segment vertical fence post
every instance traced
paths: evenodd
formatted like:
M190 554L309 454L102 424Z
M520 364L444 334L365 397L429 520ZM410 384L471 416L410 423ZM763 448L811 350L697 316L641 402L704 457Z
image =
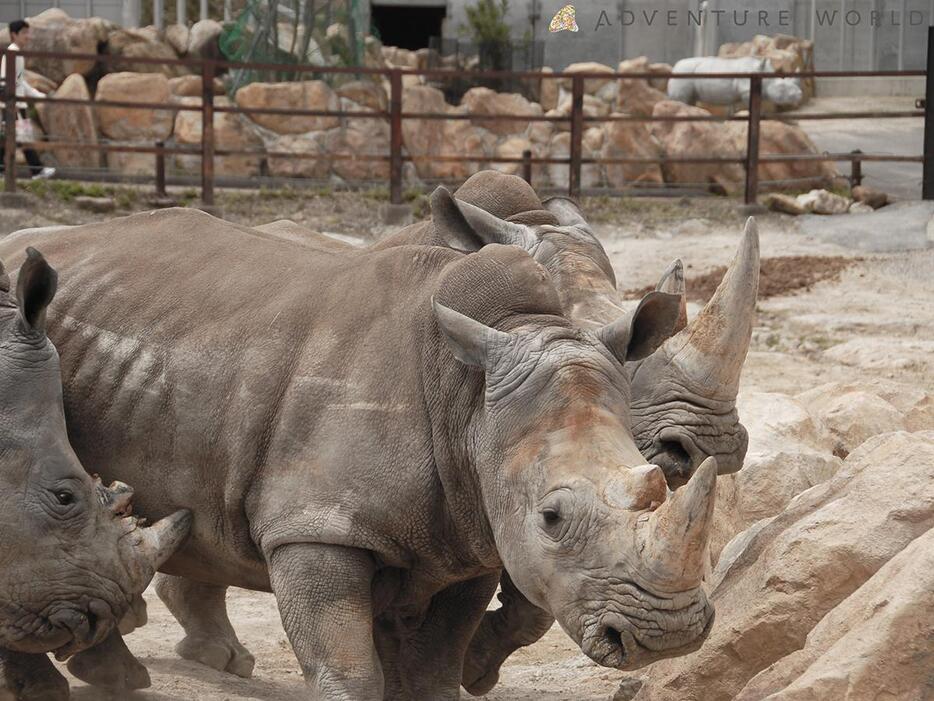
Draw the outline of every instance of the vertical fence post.
M159 150L155 156L155 162L156 194L158 198L166 198L165 161L165 154L162 150L165 145L163 141L157 141L155 145Z
M214 205L214 116L213 85L215 68L213 60L207 59L202 62L202 151L201 155L202 177L202 204L210 206Z
M391 129L390 138L390 202L395 205L402 204L402 75L400 69L392 69L390 73L390 125Z
M570 160L569 185L569 196L580 199L581 187L581 172L583 124L584 80L580 75L574 75L572 79L572 98Z
M15 76L15 63L16 53L7 49L4 53L5 68L4 81L4 141L5 147L4 154L5 192L12 193L16 190L15 162L16 150L16 137L15 133L16 111Z
M862 161L858 156L863 153L859 148L850 152L854 157L851 161L851 169L850 182L851 188L861 186L863 177L862 172Z
M746 165L745 204L756 204L758 191L759 141L762 89L762 76L755 75L750 78L750 93L748 115Z
M928 32L925 111L923 179L923 190L922 197L926 200L934 200L934 27L929 27Z
M532 184L532 151L527 149L523 151L522 158L523 158L522 167L523 178L527 183Z

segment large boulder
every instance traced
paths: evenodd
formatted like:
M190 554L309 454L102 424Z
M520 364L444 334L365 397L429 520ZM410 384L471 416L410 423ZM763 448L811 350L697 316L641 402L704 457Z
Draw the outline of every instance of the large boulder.
M80 54L97 54L99 44L106 41L108 33L115 25L99 18L83 19L74 19L61 9L51 8L29 19L31 40L29 50L39 52L50 52ZM58 85L73 73L88 75L97 63L95 59L70 59L66 60L42 58L27 58L26 63L27 68L43 75ZM10 42L9 31L5 27L0 34L0 44L5 45Z
M25 72L25 77L31 86L43 93L48 94L52 93L56 89L58 84L52 80L38 73L27 69Z
M149 32L142 29L119 29L109 34L107 42L107 52L125 59L112 62L108 69L115 72L161 73L168 77L172 77L189 74L190 70L184 66L165 63L145 63L135 62L129 59L138 58L156 59L163 61L178 60L178 55L171 46Z
M262 151L263 142L248 120L241 115L227 112L215 112L213 122L215 149ZM259 175L263 157L259 154L214 156L215 171L216 175L243 176ZM202 116L200 112L184 110L178 113L175 122L174 134L176 143L181 146L200 146L202 141ZM200 155L181 154L176 157L176 163L180 170L190 172L200 172ZM195 97L177 98L179 104L200 105L201 99ZM225 98L215 99L215 105L226 105L230 102Z
M497 145L495 151L495 155L500 158L507 158L514 159L523 157L525 151L529 151L534 153L534 145L527 137L519 135L514 135L504 140ZM522 163L513 162L502 162L500 163L494 163L490 166L495 170L512 175L521 176L523 169Z
M158 141L165 140L172 134L174 123L174 113L169 110L157 110L116 107L99 107L97 111L98 126L102 136L115 140ZM98 83L95 100L169 104L170 92L168 79L162 73L141 73L119 72L105 75Z
M443 129L443 145L439 155L459 155L473 157L477 160L459 162L451 161L437 161L429 167L432 177L450 180L464 180L472 174L486 167L487 159L495 153L497 139L496 135L480 127L475 126L468 120L446 120ZM423 174L428 164L421 164ZM455 111L462 112L460 107Z
M934 692L934 686L930 674L934 666L934 645L931 638L934 620L934 528L917 538L887 563L856 591L824 617L808 635L803 648L787 655L749 681L734 701L790 701L794 699L834 699L857 701L861 699L926 699Z
M758 169L760 189L783 189L800 190L803 186L814 187L827 187L835 177L839 177L839 172L831 161L803 161L760 162ZM798 126L773 120L765 120L760 123L760 139L759 144L760 156L779 155L818 155L820 151L804 131ZM739 151L745 151L747 144L748 125L744 122L728 122L723 126L730 131L734 140L734 148Z
M480 115L499 114L520 117L529 117L542 116L543 111L541 106L528 100L521 95L513 93L498 93L486 87L474 87L467 91L462 98L461 105L472 115ZM484 128L500 136L506 136L524 133L531 122L520 119L510 120L473 118L473 125Z
M96 144L98 140L92 108L88 105L77 105L41 103L36 107L43 129L52 141L59 141ZM51 151L60 167L85 167L101 162L98 151L70 149L64 146L56 146ZM64 80L53 95L65 99L90 100L90 94L84 78L80 73L73 73Z
M559 79L543 77L540 82L539 95L539 102L545 112L558 108L560 89ZM553 69L549 67L544 67L539 71L545 76L555 73Z
M566 159L570 157L570 150L571 136L569 132L559 132L553 138L550 145L549 154L552 158ZM566 163L548 164L549 181L555 186L563 190L569 188L569 167ZM582 140L582 157L598 159L603 145L603 139L597 139L595 133L591 134L589 140L587 132L602 132L602 130L594 128L586 131ZM581 188L597 188L602 182L602 178L600 166L596 164L587 164L581 166Z
M339 97L347 99L359 105L358 109L362 108L375 111L384 111L388 109L388 97L386 91L379 85L370 81L352 81L342 85L336 90Z
M445 120L407 119L402 122L403 141L408 153L413 159L418 176L422 178L434 177L433 172L434 162L431 157L435 155L456 155L461 153L459 146L453 153L446 151ZM416 85L404 89L402 99L403 111L409 113L445 113L449 108L441 91L430 86Z
M335 174L346 180L373 180L383 182L389 179L390 165L388 160L365 160L357 157L362 156L390 156L390 131L388 123L380 119L347 119L346 124L337 129L332 130L327 134L326 149L329 154L344 158L335 157L332 162L332 168Z
M647 81L640 79L622 79L618 81L617 104L618 111L631 115L648 116L652 115L656 104L668 100L666 94L650 86Z
M190 34L190 30L186 25L176 24L171 24L165 29L164 36L165 42L180 56L185 56L188 51L188 46Z
M835 476L797 496L779 516L760 522L729 543L710 579L711 597L718 614L703 648L689 655L656 663L649 669L636 701L726 701L737 696L754 676L807 645L808 636L818 623L858 590L892 558L934 527L934 431L914 433L898 432L872 437L849 456ZM934 626L934 610L927 608L918 623L929 632ZM791 695L780 698L882 698L877 696ZM837 649L852 664L861 664L855 650ZM891 695L885 698L922 698Z
M596 62L579 62L570 65L564 69L564 73L602 73L612 76L614 72L612 67ZM584 92L590 95L594 95L604 86L612 82L612 78L608 77L606 78L588 78L584 80ZM569 77L559 79L561 87L569 91L572 90L573 79Z
M239 89L235 96L236 104L242 108L255 108L318 110L338 111L339 107L339 98L326 82L318 80L282 83L251 83ZM339 117L327 117L271 114L252 114L248 117L257 124L279 134L297 134L330 129L339 126Z
M569 131L573 100L571 94L562 91L560 100L557 108L545 114L549 117L560 117L563 121L553 122L560 131ZM583 97L583 107L582 112L584 117L600 117L607 116L611 111L610 105L595 96L585 94Z
M154 177L156 158L153 153L143 153L128 151L108 151L105 155L106 166L110 170L125 175ZM152 141L130 140L132 141L112 141L112 145L129 146L153 146Z
M282 177L299 177L319 179L326 178L329 174L331 162L327 150L328 132L318 131L300 134L277 135L266 141L268 171L271 176ZM300 155L300 158L274 155L279 153Z
M648 124L641 122L611 122L605 125L605 137L601 153L601 158L658 158L661 153L661 147L653 135ZM635 184L660 184L664 182L661 167L657 164L605 164L607 182L616 189Z
M745 149L737 148L731 133L723 124L703 121L659 122L653 124L652 131L661 144L664 155L673 158L683 157L714 158L743 158ZM745 169L741 163L665 163L662 167L666 183L705 188L720 192L732 193L739 190L745 180ZM665 100L654 105L653 116L709 116L710 112L676 101Z
M205 19L194 23L188 32L187 53L189 57L206 58L217 57L219 53L217 46L218 39L223 31L223 26L217 20Z
M910 385L881 378L862 378L849 382L833 382L822 385L797 395L796 399L806 406L812 414L822 419L832 432L834 431L832 418L829 422L826 415L829 407L839 403L839 398L855 393L871 394L895 408L900 414L906 430L914 432L928 429L934 425L934 397L927 391L914 385ZM880 427L875 433L883 432L886 427Z
M168 83L170 92L173 96L180 97L201 97L203 81L201 75L187 75L168 79ZM220 78L215 78L213 82L213 95L225 95L225 89L223 82Z

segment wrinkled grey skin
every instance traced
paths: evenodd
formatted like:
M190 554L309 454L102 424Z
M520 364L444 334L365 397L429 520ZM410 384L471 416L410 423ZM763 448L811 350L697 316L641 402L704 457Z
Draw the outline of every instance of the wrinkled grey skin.
M670 99L693 105L698 101L718 105L748 104L750 95L750 80L742 78L672 78L668 82L668 95ZM715 73L775 73L769 59L756 57L723 58L719 57L692 57L679 60L672 69L672 74ZM763 97L777 105L786 106L795 106L801 103L803 95L799 80L794 78L768 78L763 81Z
M182 512L146 530L131 513L132 490L120 482L107 487L87 474L68 441L62 399L61 372L58 353L45 334L46 309L56 293L57 275L38 252L30 248L16 279L16 294L11 293L11 281L0 264L0 503L0 697L48 701L68 698L68 684L44 655L52 651L63 661L75 652L106 641L134 598L144 590L158 567L185 538L191 517Z
M555 616L586 653L601 664L629 669L698 647L713 614L700 586L716 478L716 462L708 460L686 487L669 498L663 473L640 456L628 427L629 383L623 362L650 355L656 339L670 335L681 300L660 292L649 296L633 314L595 331L580 331L566 320L550 278L523 250L491 245L471 256L438 247L405 247L340 256L274 242L201 213L172 210L62 231L15 235L0 243L4 256L39 238L74 283L64 289L49 331L62 347L66 411L76 418L75 451L106 474L136 483L142 507L157 513L185 506L195 513L191 537L163 570L214 588L232 585L275 592L290 640L316 699L457 699L466 648L505 567L523 596ZM121 289L120 304L109 303L103 289ZM101 370L120 366L116 378Z

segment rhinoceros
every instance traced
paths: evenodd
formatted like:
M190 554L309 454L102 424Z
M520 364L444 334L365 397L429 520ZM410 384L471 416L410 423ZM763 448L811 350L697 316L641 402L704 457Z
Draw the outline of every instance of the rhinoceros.
M132 489L119 481L107 487L87 473L69 443L62 400L61 370L56 350L45 334L46 310L56 293L57 275L40 253L30 247L16 277L15 294L11 292L11 280L0 263L0 696L46 701L68 697L68 684L44 653L55 652L59 660L108 639L135 597L143 591L157 569L181 543L191 522L188 512L180 511L145 529L131 511ZM109 645L120 645L119 636Z
M673 67L667 90L669 98L692 105L699 101L716 105L748 104L751 89L749 78L706 78L674 77L675 75L699 73L775 73L774 69L768 59L756 57L721 58L717 57L692 57L679 60ZM804 97L798 78L781 78L768 78L763 80L762 91L763 98L777 105L794 106L799 105Z
M706 459L686 485L670 497L663 472L640 456L629 428L629 378L623 363L650 356L680 314L680 298L655 291L631 314L590 332L568 322L549 276L524 250L495 244L469 255L443 247L407 246L343 255L265 239L256 232L186 210L170 210L53 232L15 234L0 243L0 254L9 255L40 239L69 275L49 331L62 349L67 414L74 417L75 451L106 474L135 483L143 509L156 514L187 507L195 516L188 542L162 569L191 581L187 606L215 606L227 585L274 591L293 647L313 693L328 699L457 698L465 652L504 569L526 599L555 617L585 653L601 665L629 669L697 648L714 616L700 585L717 475L716 459Z

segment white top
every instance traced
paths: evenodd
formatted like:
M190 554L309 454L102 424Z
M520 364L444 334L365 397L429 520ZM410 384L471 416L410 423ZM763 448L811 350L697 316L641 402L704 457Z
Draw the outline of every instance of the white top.
M16 79L15 94L19 97L43 97L46 95L39 91L29 84L25 77L25 58L18 54L15 58L15 71ZM0 80L5 79L6 73L6 56L4 55L0 61ZM20 51L19 47L14 43L8 45L9 50ZM27 107L26 103L18 103L17 106L23 110Z

